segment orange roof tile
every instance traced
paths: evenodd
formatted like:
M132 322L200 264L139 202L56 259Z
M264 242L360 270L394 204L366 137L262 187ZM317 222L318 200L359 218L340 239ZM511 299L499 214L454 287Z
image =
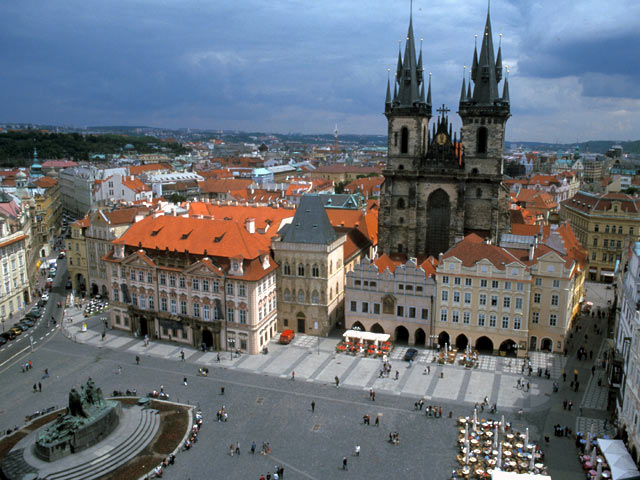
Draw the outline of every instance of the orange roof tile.
M198 182L201 192L206 193L226 193L230 191L234 191L247 189L252 183L252 179L245 179L227 178L221 179L213 178L209 178L204 181Z
M122 178L122 184L137 193L143 192L152 190L151 188L134 176L127 176Z
M41 188L46 188L44 189L50 188L58 184L58 180L54 178L44 176L35 180L34 183L37 186Z
M508 253L507 250L495 245L484 243L480 237L472 233L456 244L444 254L443 258L449 258L454 257L461 261L465 267L473 267L479 260L486 259L494 265L498 270L504 270L507 265L517 261L514 256Z

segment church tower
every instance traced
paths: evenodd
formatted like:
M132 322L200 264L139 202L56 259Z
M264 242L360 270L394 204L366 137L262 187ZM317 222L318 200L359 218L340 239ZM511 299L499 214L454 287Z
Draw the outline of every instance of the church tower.
M416 207L416 181L415 174L421 157L425 154L428 142L429 122L432 114L431 105L431 88L429 79L427 96L425 100L425 80L422 56L422 47L417 57L411 14L403 57L399 48L397 68L394 79L392 92L390 79L388 78L385 105L385 115L388 121L388 159L384 173L385 181L381 207L385 212L379 219L380 234L384 239L381 243L387 246L384 253L398 252L402 253L407 252L407 245L415 242L415 212L412 216L410 211Z
M385 179L381 197L379 221L379 253L384 254L402 254L408 257L438 256L470 232L495 241L509 229L508 192L502 182L502 172L505 126L510 113L508 84L506 78L501 97L498 86L502 79L501 48L495 58L489 13L486 22L479 58L476 49L468 85L464 77L460 97L459 113L463 125L459 140L447 117L450 110L443 105L431 132L428 125L432 115L430 75L428 82L426 100L421 48L417 60L411 18L403 57L400 53L392 91L390 79L387 83L385 112L388 122L388 157L384 175Z
M507 209L508 193L502 182L503 174L503 160L506 122L510 116L510 106L508 78L505 78L502 95L499 94L499 84L503 75L501 44L495 57L490 16L488 10L481 42L480 56L475 47L469 83L465 91L465 77L463 79L458 113L462 121L461 138L465 156L465 172L468 178L466 183L465 222L465 233L474 232L497 241L500 234L508 231L508 213Z

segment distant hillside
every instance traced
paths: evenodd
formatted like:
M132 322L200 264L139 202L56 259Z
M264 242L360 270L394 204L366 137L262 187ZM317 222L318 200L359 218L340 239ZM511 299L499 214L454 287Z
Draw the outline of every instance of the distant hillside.
M601 153L605 153L614 145L622 145L624 153L631 153L640 154L640 140L619 142L611 140L600 140L598 141L590 141L578 143L566 144L545 143L537 142L505 142L507 148L516 148L521 146L527 150L558 151L573 151L577 145L581 152Z
M177 143L161 141L153 137L130 136L109 134L99 135L84 135L77 133L46 133L35 131L10 131L0 135L0 165L24 165L29 163L33 157L34 148L37 148L39 159L55 159L66 158L79 161L88 160L90 155L95 153L106 154L115 154L123 152L132 151L139 153L149 153L166 152L178 154L186 152L184 148ZM127 145L134 147L126 150Z

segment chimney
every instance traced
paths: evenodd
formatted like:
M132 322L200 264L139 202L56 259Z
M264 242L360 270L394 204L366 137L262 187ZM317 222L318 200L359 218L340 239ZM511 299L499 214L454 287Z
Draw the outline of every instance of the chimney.
M255 219L253 218L247 218L245 221L245 227L247 231L251 234L254 234L255 232Z
M535 244L530 244L529 249L529 255L528 257L529 261L532 261L534 257L535 253Z

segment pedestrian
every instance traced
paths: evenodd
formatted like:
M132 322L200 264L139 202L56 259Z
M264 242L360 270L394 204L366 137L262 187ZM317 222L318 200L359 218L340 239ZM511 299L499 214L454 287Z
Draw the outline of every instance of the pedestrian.
M375 418L375 419L374 423L376 427L379 427L379 416L378 414Z
M42 390L42 386L40 382L38 382L38 389L40 393Z
M239 442L236 442L235 451L236 454L239 455L240 455L240 449Z
M187 377L183 377L183 382L186 387L187 385Z
M137 355L136 354L135 361L136 359L136 364L139 365L140 361L140 357Z
M217 356L217 362L220 362L221 361L220 354L218 351Z
M292 371L291 374L291 380L294 381L295 381L295 371Z
M593 365L591 369L592 375L592 377L595 373L595 365Z
M359 456L360 454L360 445L356 445L355 448L355 456Z
M278 472L281 479L283 478L284 472L284 466L282 465L280 465L279 470Z
M562 372L563 382L566 382L566 372L563 370Z
M181 361L183 361L184 363L185 359L185 355L183 350L182 349L180 353Z
M567 408L568 402L565 398L562 403L563 405L563 409L566 410Z
M429 376L430 372L430 366L427 366L427 373Z
M424 401L423 399L420 399L419 404L419 410L422 410L423 409Z
M336 376L334 377L336 388L340 387L339 386L339 380L338 376Z
M372 401L375 401L375 397L376 395L375 390L372 390Z
M120 375L122 370L122 367L119 365L118 364L117 370L117 374Z
M577 369L574 369L574 381L577 381L578 379L578 373L579 373Z
M225 393L225 387L223 386L221 386L221 395L224 395Z
M35 383L33 386L33 391L35 394L38 390L37 391L37 386Z
M345 455L343 458L343 470L348 470L347 462L347 458Z
M572 400L571 402L570 400L568 403L568 410L571 411L573 404Z
M373 398L373 388L370 388L369 394L371 401Z
M397 369L395 372L395 380L398 380L399 378L399 372Z
M251 448L251 450L250 450L252 454L255 454L256 446L256 445L255 441L252 441Z
M315 409L315 401L312 400L311 405L312 413L314 413Z
M577 380L575 383L575 390L573 391L578 392L579 388L579 383Z

